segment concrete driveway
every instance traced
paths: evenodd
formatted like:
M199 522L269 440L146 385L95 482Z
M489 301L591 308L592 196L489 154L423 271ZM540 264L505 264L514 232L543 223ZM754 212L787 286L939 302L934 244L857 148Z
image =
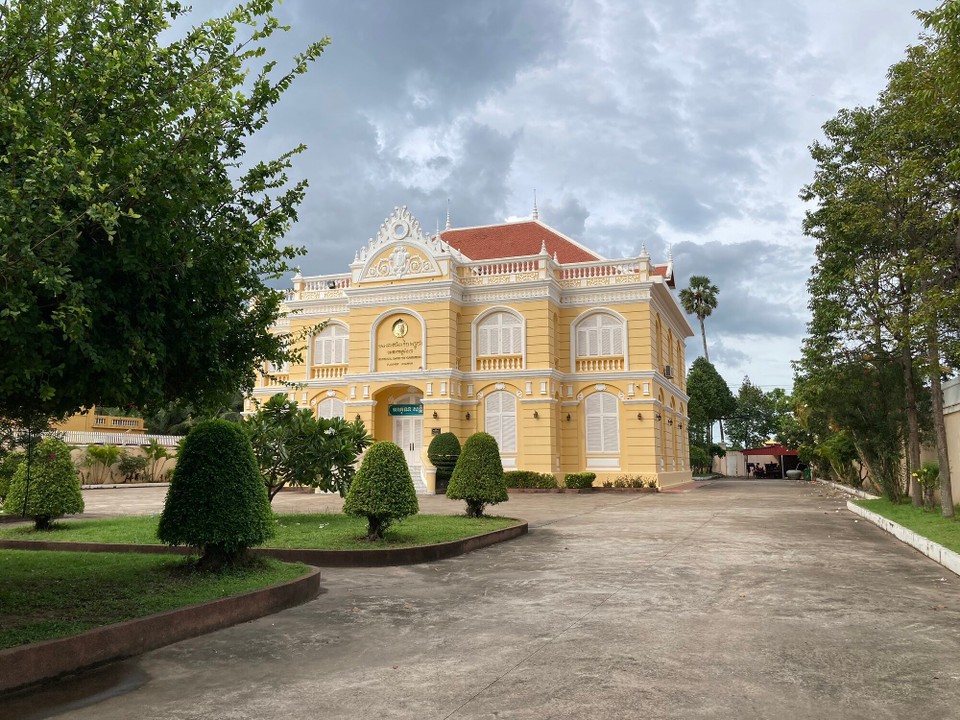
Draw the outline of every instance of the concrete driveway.
M165 648L0 706L0 717L66 717L92 720L334 718L702 718L854 718L960 718L960 579L845 510L843 498L818 486L779 481L722 481L682 494L518 495L496 510L532 521L528 537L436 564L384 569L324 570L325 594L315 601L274 616ZM452 507L441 497L423 502L428 511ZM299 496L303 505L336 499ZM296 494L281 499L296 506Z

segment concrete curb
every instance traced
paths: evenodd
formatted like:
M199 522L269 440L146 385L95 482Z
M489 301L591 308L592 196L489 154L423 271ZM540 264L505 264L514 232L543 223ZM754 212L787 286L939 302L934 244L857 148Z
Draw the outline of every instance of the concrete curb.
M157 482L155 483L125 483L103 484L85 484L80 486L82 490L117 489L152 488L169 488L170 482Z
M816 480L818 483L832 487L845 493L851 495L864 499L880 499L880 496L875 495L853 488L841 484L823 480Z
M853 501L847 500L847 509L864 518L894 536L899 540L912 547L955 574L960 575L960 555L929 539L912 531L893 521L858 505Z
M292 548L252 548L251 553L289 562L300 562L319 567L377 567L423 563L449 558L521 536L528 532L528 523L522 523L479 535L444 543L404 548L347 550L327 550ZM197 550L189 547L172 547L163 545L38 541L0 539L0 549L87 552L107 552L186 555L197 554Z
M230 597L176 609L99 628L72 637L50 640L0 651L0 693L8 692L97 665L135 655L186 639L278 612L314 599L320 592L320 571L313 567L306 575L288 582Z

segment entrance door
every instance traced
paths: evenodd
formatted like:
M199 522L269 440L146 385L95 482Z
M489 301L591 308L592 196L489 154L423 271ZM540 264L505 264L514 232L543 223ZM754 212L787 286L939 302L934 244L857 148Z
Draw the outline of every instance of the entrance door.
M422 478L421 453L423 417L414 416L412 417L395 417L393 431L394 442L403 450L415 485L421 492Z

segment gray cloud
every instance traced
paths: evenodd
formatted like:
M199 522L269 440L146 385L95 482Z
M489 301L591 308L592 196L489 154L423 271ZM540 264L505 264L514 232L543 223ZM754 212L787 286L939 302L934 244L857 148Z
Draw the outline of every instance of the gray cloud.
M797 355L806 317L805 281L813 258L812 244L801 236L802 208L796 192L813 175L807 147L839 107L871 102L885 82L884 73L921 29L900 0L809 0L803 3L771 3L766 0L650 0L542 0L450 2L446 0L287 0L275 11L293 29L269 48L281 64L309 42L329 34L334 41L314 67L286 93L267 127L248 144L251 158L274 156L303 141L310 149L296 160L293 177L310 179L310 191L289 240L309 248L302 264L305 274L345 271L354 253L395 205L407 204L428 230L443 219L449 197L455 225L487 224L530 213L533 187L537 188L543 220L608 257L635 256L644 242L657 262L672 248L680 287L691 274L708 274L721 289L720 306L708 322L708 337L719 368L738 382L746 372L759 383L789 383L789 359ZM223 11L231 4L220 0L195 0L194 21ZM697 338L687 345L691 360L700 350ZM933 8L938 0L916 0L919 5Z

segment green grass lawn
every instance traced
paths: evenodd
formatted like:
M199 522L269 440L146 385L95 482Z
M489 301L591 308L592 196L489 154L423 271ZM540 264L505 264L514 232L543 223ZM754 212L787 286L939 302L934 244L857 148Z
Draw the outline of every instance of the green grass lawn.
M864 508L883 516L955 552L960 553L960 520L943 518L938 507L935 511L926 511L920 508L916 508L909 504L895 504L886 499L860 500L855 502Z
M50 639L74 635L94 628L197 603L230 596L294 579L309 571L305 565L264 560L256 569L209 574L194 572L190 561L182 557L155 555L0 550L0 649Z
M357 549L408 547L457 540L515 525L518 521L507 518L495 517L474 519L463 516L415 515L393 525L387 530L383 542L372 543L365 540L366 520L339 514L291 514L277 516L277 534L265 546L280 548ZM53 530L46 532L35 532L32 525L3 528L0 532L0 538L59 541L159 544L156 535L158 516L129 516L102 520L73 520L56 522Z

